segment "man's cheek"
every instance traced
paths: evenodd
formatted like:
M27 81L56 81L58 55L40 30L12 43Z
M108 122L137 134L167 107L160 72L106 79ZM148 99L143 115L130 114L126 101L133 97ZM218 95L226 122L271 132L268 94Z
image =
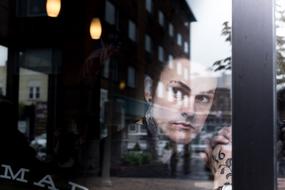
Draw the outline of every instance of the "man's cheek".
M203 125L207 117L207 114L202 113L204 114L197 116L195 122L196 120L196 124L199 128L201 124L202 125Z

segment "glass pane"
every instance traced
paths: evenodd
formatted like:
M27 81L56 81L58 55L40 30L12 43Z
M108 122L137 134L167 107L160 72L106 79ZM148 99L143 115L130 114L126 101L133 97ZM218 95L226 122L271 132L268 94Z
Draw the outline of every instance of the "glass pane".
M4 189L84 189L130 189L135 188L139 190L156 189L177 189L218 190L231 189L232 179L231 117L231 0L182 0L178 1L168 0L161 1L145 0L137 1L89 0L84 3L76 1L65 1L59 17L45 19L44 1L17 1L17 16L11 25L16 28L11 35L13 47L10 58L14 68L8 73L15 88L10 90L19 95L17 101L10 98L0 101L1 120L8 126L2 134L0 146L7 143L0 155L0 186Z
M25 136L31 147L35 150L37 159L43 161L47 158L47 130L48 108L48 74L50 71L52 51L47 49L26 49L19 52L18 57L20 67L19 72L19 111L18 130Z
M7 47L6 47L0 45L0 96L5 96L6 94L6 86L7 70L7 63L8 55L8 51Z

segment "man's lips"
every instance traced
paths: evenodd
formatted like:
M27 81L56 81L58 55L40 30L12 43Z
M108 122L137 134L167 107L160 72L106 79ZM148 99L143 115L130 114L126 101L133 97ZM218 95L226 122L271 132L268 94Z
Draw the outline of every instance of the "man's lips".
M187 130L191 129L195 129L195 127L189 123L183 122L170 122L171 125L175 128Z

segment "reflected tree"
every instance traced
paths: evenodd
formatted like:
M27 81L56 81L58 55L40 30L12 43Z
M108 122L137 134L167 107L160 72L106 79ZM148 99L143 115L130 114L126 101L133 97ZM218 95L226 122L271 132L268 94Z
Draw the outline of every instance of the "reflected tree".
M276 54L277 74L277 82L278 84L283 83L285 82L285 8L280 1L277 1L276 4L276 48Z
M213 63L212 67L214 71L231 70L232 63L232 59L231 56L229 56L223 59L217 60L217 61ZM223 23L223 27L222 30L221 35L225 37L225 41L231 44L232 44L232 29L228 21L226 21Z
M283 6L282 5L280 1L277 1L276 4L276 26L275 24L276 30L276 60L277 74L276 78L277 80L277 84L285 83L285 7ZM229 57L215 61L212 65L212 69L215 71L220 71L231 70L232 66L232 60L231 56L227 56ZM231 43L229 44L232 45L232 28L227 20L223 24L221 35L225 37L225 42Z

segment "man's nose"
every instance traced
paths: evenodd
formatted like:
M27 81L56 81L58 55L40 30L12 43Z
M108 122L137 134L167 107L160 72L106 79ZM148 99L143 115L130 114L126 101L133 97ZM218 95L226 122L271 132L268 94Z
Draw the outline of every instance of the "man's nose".
M187 114L187 116L191 116L195 115L195 99L192 97L191 96L188 100L187 104L185 104L182 106L181 107L181 113L186 116Z

